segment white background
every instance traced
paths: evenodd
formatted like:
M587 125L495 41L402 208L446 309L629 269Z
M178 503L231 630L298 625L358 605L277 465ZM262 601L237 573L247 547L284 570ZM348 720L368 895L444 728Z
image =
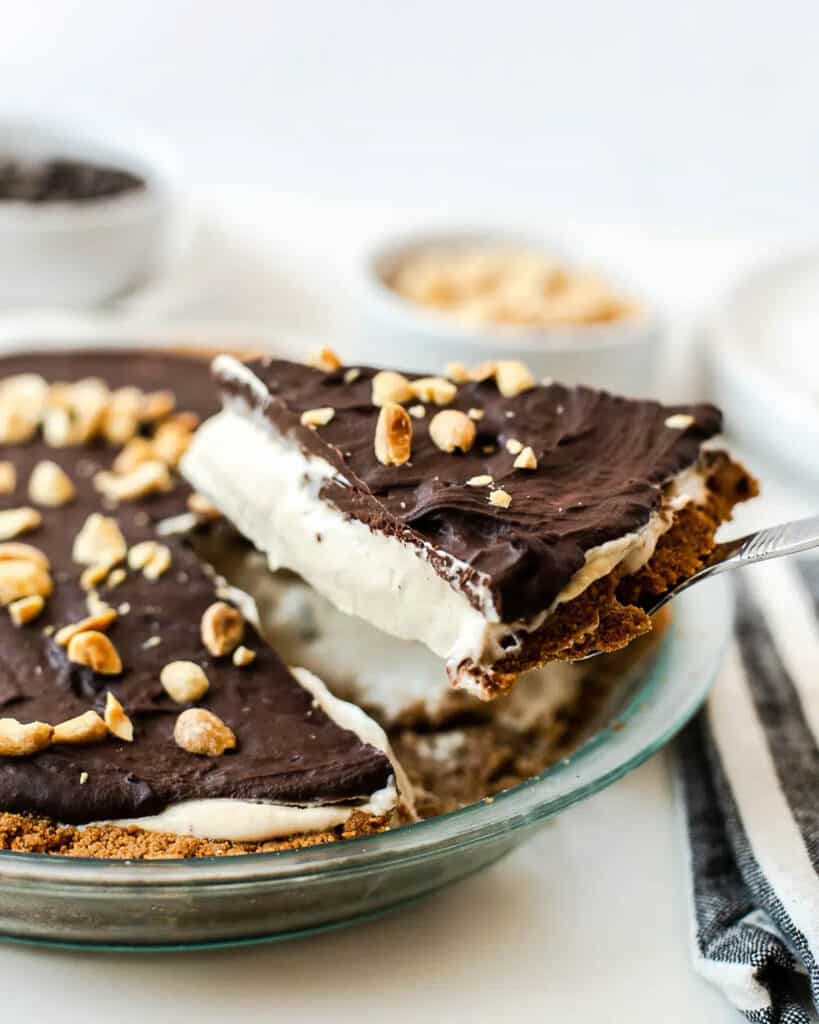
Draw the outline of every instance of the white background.
M556 2L552 0L365 2L358 0L286 3L263 0L120 0L5 0L0 27L0 109L71 114L116 131L138 131L168 145L187 180L203 184L252 184L274 190L357 201L483 204L489 198L559 215L703 230L803 232L819 228L817 101L819 97L819 7L811 0L778 0L777 4L733 0Z
M744 267L785 243L819 233L819 142L815 110L819 96L819 5L795 0L767 5L738 2L454 3L270 3L261 1L0 2L0 113L38 112L78 118L101 132L150 142L169 155L183 190L214 203L189 265L163 305L173 322L254 319L302 331L343 331L355 315L345 278L368 234L428 215L528 218L546 232L566 233L607 260L625 259L681 326L688 325ZM568 811L519 852L482 876L399 916L357 930L278 947L200 955L116 958L0 947L0 984L6 1013L38 1020L109 1022L299 1019L474 1021L732 1021L739 1018L690 968L684 845L676 827L668 757L662 756L593 800ZM763 517L801 508L775 502L753 514Z

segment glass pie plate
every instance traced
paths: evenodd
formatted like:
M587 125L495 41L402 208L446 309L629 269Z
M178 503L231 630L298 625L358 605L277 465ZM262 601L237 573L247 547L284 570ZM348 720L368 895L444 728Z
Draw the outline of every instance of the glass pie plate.
M495 797L443 816L378 835L305 850L195 860L107 861L0 852L0 936L8 940L120 950L201 947L279 940L366 920L433 893L490 865L522 843L551 816L599 791L642 763L683 727L703 701L718 668L731 625L731 590L724 578L716 578L675 600L672 623L647 660L625 679L584 740L571 755L534 778Z

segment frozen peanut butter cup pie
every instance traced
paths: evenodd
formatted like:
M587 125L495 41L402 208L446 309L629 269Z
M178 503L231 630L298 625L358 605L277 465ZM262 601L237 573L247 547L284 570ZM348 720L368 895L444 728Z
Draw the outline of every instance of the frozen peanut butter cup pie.
M377 831L413 817L411 795L382 729L360 709L337 698L307 669L289 669L258 632L253 600L226 585L195 553L185 532L211 520L215 510L176 475L177 464L201 420L217 410L207 363L181 355L130 351L27 355L0 359L0 712L0 849L107 857L193 856L295 847Z
M670 406L535 379L521 362L501 361L471 369L451 364L444 376L407 376L395 371L343 365L331 350L322 350L305 365L271 358L244 362L225 354L212 364L224 408L199 429L181 464L184 475L266 554L271 567L293 570L340 610L398 638L421 642L444 661L451 684L487 700L509 689L521 673L550 661L575 661L594 651L615 651L651 629L651 598L700 568L713 549L715 532L737 503L756 493L756 481L724 452L704 447L721 429L720 412L710 405Z

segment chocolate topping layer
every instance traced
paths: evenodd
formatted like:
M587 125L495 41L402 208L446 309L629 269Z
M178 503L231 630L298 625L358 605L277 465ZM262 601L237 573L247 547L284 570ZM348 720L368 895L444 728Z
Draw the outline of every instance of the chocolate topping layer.
M40 548L50 559L55 589L39 619L19 629L5 611L0 611L0 716L55 724L93 708L102 713L108 689L117 696L136 727L132 745L110 737L100 743L83 746L53 746L31 757L0 757L0 810L30 812L68 823L151 815L172 803L195 798L227 797L288 803L336 803L365 798L386 785L393 770L387 757L332 721L248 624L244 643L258 653L248 667L234 668L230 658L211 657L200 640L200 618L214 598L214 581L181 539L161 538L172 550L172 567L154 583L133 569L116 589L100 588L100 596L114 607L130 606L107 631L124 664L121 676L103 676L67 661L66 653L43 628L76 622L88 614L78 566L71 558L72 541L91 511L115 516L129 545L154 537L153 522L185 511L188 490L179 481L172 492L104 510L91 481L96 470L109 467L118 450L99 441L77 448L53 448L38 439L24 446L0 445L0 459L14 462L18 480L15 492L0 498L2 510L30 504L25 490L32 468L42 459L57 461L78 488L75 501L59 509L42 508L43 526L19 538ZM169 354L110 352L32 355L0 359L0 378L21 372L42 374L49 382L99 376L111 386L134 385L149 391L168 387L177 394L178 408L207 415L214 411L213 388L205 362ZM198 704L214 712L237 734L237 750L215 758L192 755L177 747L173 738L174 721L184 707L174 703L159 684L161 667L174 660L195 660L209 677L210 690Z
M294 438L305 451L323 457L337 469L349 486L330 480L321 495L348 515L378 531L401 536L404 541L430 545L469 566L457 575L469 598L468 584L476 571L488 577L496 608L505 623L530 618L547 608L583 564L588 550L642 528L660 505L663 485L698 460L701 444L721 429L721 413L711 405L664 406L656 402L631 400L583 387L539 386L511 398L502 397L494 380L459 384L451 409L482 411L473 448L467 455L444 453L430 440L429 423L439 407L427 402L425 417L413 420L412 460L401 466L384 466L376 459L373 444L379 410L371 401L373 369L363 367L355 382L345 383L344 370L329 373L283 360L254 360L245 365L261 379L271 396L264 413L279 431ZM508 508L498 508L488 503L489 488L467 486L467 479L486 474L513 498ZM533 448L538 464L536 470L515 469L506 442L513 439ZM259 397L238 378L223 375L219 380L226 396L237 395L258 408ZM315 430L299 425L302 411L331 406L336 412L330 423ZM666 424L672 414L686 414L693 419L683 430Z

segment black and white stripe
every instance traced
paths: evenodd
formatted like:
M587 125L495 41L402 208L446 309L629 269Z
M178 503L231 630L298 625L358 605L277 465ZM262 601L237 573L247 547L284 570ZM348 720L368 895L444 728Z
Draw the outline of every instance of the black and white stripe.
M690 848L695 926L696 964L703 975L719 986L750 1021L791 1023L817 1020L810 1006L819 1007L819 618L819 563L782 561L744 572L738 581L737 633L704 712L684 731L679 748Z

